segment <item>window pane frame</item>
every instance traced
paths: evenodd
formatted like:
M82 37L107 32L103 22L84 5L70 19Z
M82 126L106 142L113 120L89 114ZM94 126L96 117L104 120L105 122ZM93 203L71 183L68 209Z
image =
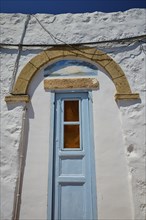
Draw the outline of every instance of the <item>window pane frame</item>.
M80 124L76 125L78 124L64 124L64 149L80 149Z
M61 150L66 151L81 151L82 149L82 131L81 124L82 114L81 116L82 108L82 101L80 97L75 97L73 98L63 98L61 101L61 109L62 115L61 119L62 123L62 130L61 134L62 138ZM79 125L79 133L80 143L80 147L78 148L64 148L64 125ZM64 101L79 101L79 121L64 121Z
M64 117L64 122L79 122L80 118L78 117L80 117L79 110L79 100L64 100ZM71 116L70 116L69 112L69 110L73 111L73 109L68 108L69 109L66 109L67 110L65 115L65 107L66 105L67 108L67 106L66 104L65 106L65 102L67 105L67 101L68 102L76 102L74 106L75 106L78 108L74 109L77 110L77 115L76 113L75 117L71 115ZM70 118L71 119L72 116L72 120L70 120L67 118L71 117ZM70 106L68 105L69 107L73 107L70 105ZM77 120L74 119L77 118ZM77 102L77 106L76 105Z

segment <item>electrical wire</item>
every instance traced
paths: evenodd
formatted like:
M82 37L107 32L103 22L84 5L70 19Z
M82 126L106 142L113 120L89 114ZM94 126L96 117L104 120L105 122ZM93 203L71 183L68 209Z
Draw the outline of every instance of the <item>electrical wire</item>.
M74 43L67 43L63 42L63 44L20 44L22 43L16 44L4 43L0 43L1 48L2 47L9 46L15 47L16 45L16 47L20 46L27 47L43 47L54 46L58 46L58 47L67 45L70 46L75 46L88 45L92 44L90 45L98 44L96 45L100 44L115 43L121 43L133 41L133 42L137 42L146 43L146 35L140 35L138 36L130 37L118 39L114 39L101 41L88 42ZM144 41L141 39L145 39L145 41Z
M24 30L19 44L9 44L1 43L0 45L1 47L12 46L18 46L19 49L14 68L11 85L10 86L10 93L12 91L18 68L19 60L21 55L22 47L46 47L55 46L53 47L67 46L72 49L72 53L77 54L76 51L78 51L82 53L83 54L95 56L95 53L91 53L83 50L83 48L78 46L94 45L105 44L111 44L118 43L122 44L127 43L126 47L127 46L130 46L131 44L139 42L140 43L146 43L146 35L142 35L131 37L124 38L118 39L113 39L101 41L91 42L73 43L67 43L64 41L60 39L55 36L49 31L44 26L41 22L35 15L28 15L27 19L25 23ZM23 44L23 40L26 32L26 28L28 24L31 17L32 16L36 19L36 20L38 23L43 29L51 38L55 43L56 44ZM141 45L141 51L143 51L146 55L146 52L143 47L143 45ZM103 56L103 54L99 54L96 56ZM62 42L58 44L57 41ZM106 49L107 47L103 48ZM52 23L51 21L50 23Z
M55 43L55 46L57 44L56 40L58 40L53 34L46 29L35 15L30 15L34 17L39 24L45 31L46 32L48 33L51 38L52 38Z
M146 41L146 34L144 35L135 36L131 37L117 39L113 39L101 41L88 42L76 43L67 43L64 41L60 39L55 36L49 31L46 28L41 22L35 15L30 15L28 16L33 16L36 20L38 23L48 35L52 38L55 43L56 44L21 44L21 42L18 44L10 44L0 43L0 46L18 46L31 47L42 46L40 47L53 46L62 46L66 45L70 47L72 47L76 45L78 46L79 45L87 45L92 44L92 45L96 44L100 44L115 43L122 43L131 41L135 41L140 40L145 43ZM61 42L63 44L57 44L57 41ZM142 41L142 39L145 39L145 41ZM50 23L52 23L51 21Z
M83 49L75 46L90 45L94 45L112 43L124 43L128 42L128 44L127 46L131 45L133 43L143 41L141 42L146 42L141 40L145 39L146 41L146 35L142 35L131 37L124 38L118 39L105 40L103 41L91 42L73 43L67 43L64 41L60 39L55 36L49 31L44 26L38 18L34 15L28 15L34 17L38 23L43 29L51 38L55 43L55 44L22 44L23 43L15 44L0 44L0 46L10 46L27 47L45 47L52 46L56 47L63 46L67 46L80 52L83 54L94 55L93 53L88 52L81 50ZM59 43L58 45L57 41L61 42L61 44ZM76 54L76 52L73 51L71 52ZM99 55L97 56L102 56L102 53L101 55L97 54ZM52 23L51 21L50 23Z

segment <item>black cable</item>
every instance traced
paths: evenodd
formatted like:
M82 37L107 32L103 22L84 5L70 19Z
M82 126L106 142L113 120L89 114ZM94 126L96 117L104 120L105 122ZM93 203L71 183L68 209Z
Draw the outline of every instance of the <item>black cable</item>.
M117 39L105 40L105 41L89 42L76 43L72 43L66 44L68 43L60 44L16 44L4 43L0 43L1 48L2 47L5 46L16 46L31 47L43 47L54 46L59 47L68 45L69 46L74 46L89 45L99 44L114 43L128 42L133 40L137 40L141 42L146 43L145 41L142 41L142 39L146 39L146 35L141 35L139 36L131 37L127 38Z
M121 39L115 39L102 41L94 42L75 43L70 43L72 44L67 43L60 39L56 37L50 32L46 29L35 15L30 15L33 16L42 28L47 32L50 37L54 40L55 44L32 44L34 45L28 44L20 44L22 43L16 44L2 44L1 42L0 46L10 46L27 47L42 47L55 46L53 47L67 46L80 52L86 54L90 55L94 55L94 54L86 52L87 51L82 51L82 49L74 47L76 46L89 45L99 44L114 43L122 43L131 41L132 43L136 41L139 41L146 38L146 35L135 36L133 37L129 37ZM57 44L57 40L61 42L61 44ZM74 53L76 54L73 50L72 53ZM127 45L129 46L131 43ZM100 56L99 53L98 56ZM101 55L102 57L102 54Z

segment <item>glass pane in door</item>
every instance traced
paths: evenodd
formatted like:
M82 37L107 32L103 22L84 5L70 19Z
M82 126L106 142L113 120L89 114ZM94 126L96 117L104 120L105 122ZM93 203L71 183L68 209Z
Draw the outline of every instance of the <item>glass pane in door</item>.
M64 148L80 148L80 132L79 125L64 125Z
M79 121L79 100L65 100L64 103L64 121L73 121L71 122L75 121Z

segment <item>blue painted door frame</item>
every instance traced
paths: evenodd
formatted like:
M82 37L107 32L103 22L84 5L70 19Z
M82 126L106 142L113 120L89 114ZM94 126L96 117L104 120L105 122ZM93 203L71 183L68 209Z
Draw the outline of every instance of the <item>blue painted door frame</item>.
M54 109L53 115L54 121L54 129L53 140L51 146L53 142L53 150L52 154L53 158L51 169L49 175L49 187L48 196L50 195L48 202L48 219L55 220L90 220L97 219L96 210L96 191L95 176L94 157L92 135L91 126L91 100L88 92L81 92L75 93L56 93L54 99L53 103ZM80 129L79 128L80 138L80 144L79 148L64 148L64 125L68 124L78 125ZM64 122L64 101L78 101L79 105L79 122Z

